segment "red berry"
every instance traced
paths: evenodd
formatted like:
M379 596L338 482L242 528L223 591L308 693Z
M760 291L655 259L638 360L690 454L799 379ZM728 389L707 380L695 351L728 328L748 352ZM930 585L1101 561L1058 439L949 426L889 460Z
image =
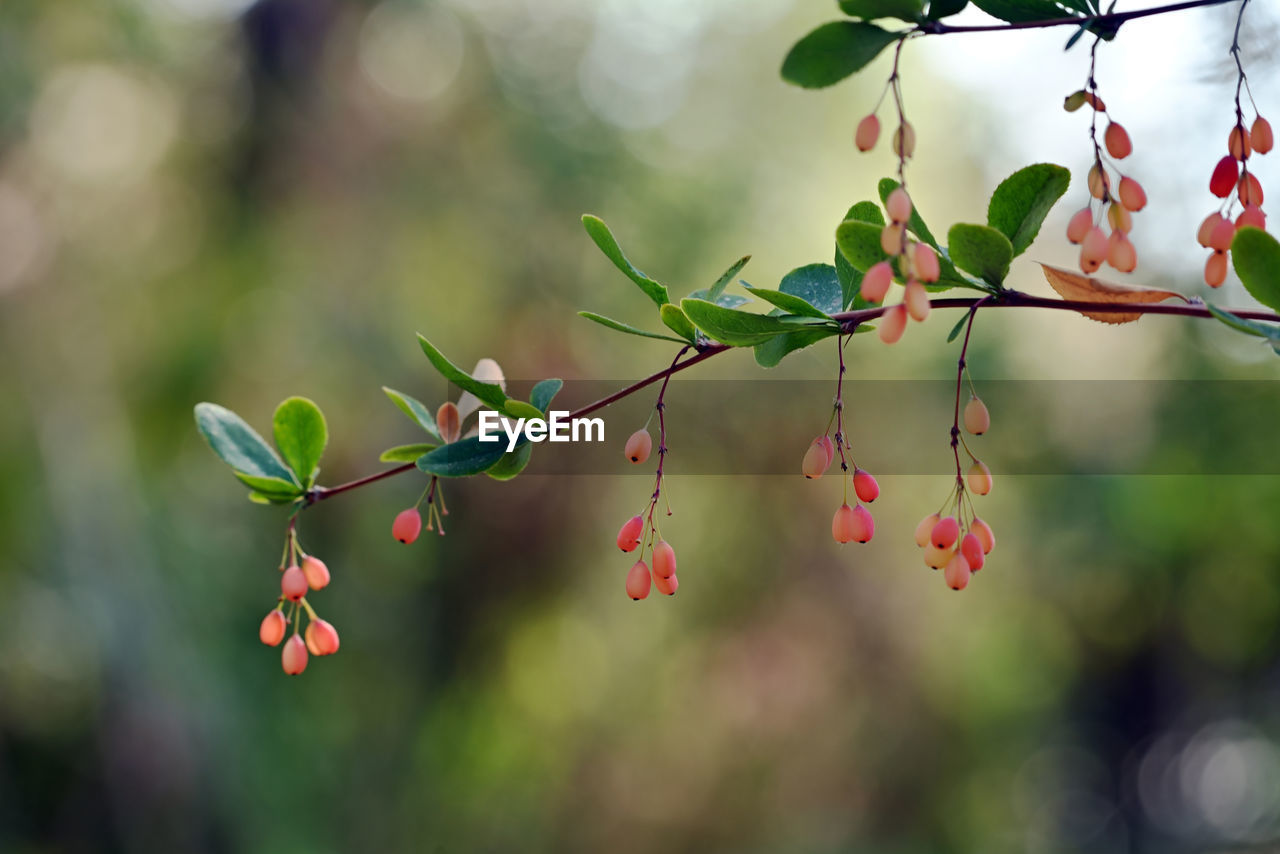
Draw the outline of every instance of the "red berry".
M308 661L308 651L305 643L299 635L295 634L285 642L282 652L282 665L285 673L291 675L301 674L306 668Z
M312 555L308 555L303 558L300 565L308 584L311 589L318 590L322 589L330 583L330 573L323 561Z
M404 544L412 543L418 538L422 525L421 515L415 506L402 511L394 518L392 531L394 539Z
M1211 236L1214 230L1217 226L1224 218L1221 213L1215 212L1207 216L1198 229L1197 240L1202 246L1207 248L1211 246Z
M1129 211L1136 212L1141 211L1147 203L1147 195L1139 182L1127 176L1122 176L1118 188L1118 194L1122 206Z
M969 470L967 476L968 486L971 491L979 495L988 495L992 488L992 475L986 464L981 461L975 460Z
M1265 230L1266 220L1266 216L1259 206L1252 204L1247 204L1235 222L1237 229L1246 226L1250 226Z
M930 544L932 529L937 525L940 520L940 515L935 513L925 517L918 525L915 531L914 537L916 543L920 548L924 548Z
M1206 263L1204 275L1205 280L1208 285L1215 288L1221 286L1225 280L1227 273L1227 252L1220 250L1215 250L1210 256Z
M271 646L278 646L283 639L286 629L287 621L281 609L274 609L264 617L260 626L260 640L265 644Z
M860 288L860 293L863 299L871 303L880 303L884 298L893 280L893 270L888 261L882 261L873 265L863 276Z
M880 130L880 123L876 114L871 114L864 117L858 124L855 135L855 144L859 151L865 152L871 150L877 141Z
M975 517L970 525L970 531L976 535L982 545L984 554L989 554L993 549L995 544L995 540L993 532L989 525L984 521Z
M1132 272L1137 266L1136 248L1123 231L1112 231L1109 241L1108 263L1118 271L1126 273Z
M1235 188L1238 176L1238 162L1228 154L1218 162L1213 171L1210 181L1209 187L1212 194L1221 198L1226 198Z
M824 435L813 440L802 459L802 472L806 478L815 479L822 476L832 463L833 449L830 439Z
M892 223L883 227L880 236L881 247L887 256L896 256L903 252L905 237L905 226L896 223Z
M1107 149L1111 156L1120 159L1127 157L1132 151L1132 145L1128 133L1119 123L1111 122L1107 126L1104 136L1104 141Z
M436 419L437 429L445 443L451 443L458 440L461 428L461 422L459 410L453 402L446 402L438 408Z
M281 589L284 596L291 601L299 601L304 597L308 589L307 577L297 565L288 567L281 577Z
M319 656L329 655L338 652L340 641L335 628L327 621L318 618L311 621L305 631L305 642L310 653Z
M618 547L624 552L634 551L639 544L643 527L643 518L638 515L627 520L623 525L618 533L617 542Z
M892 344L901 339L907 324L908 316L906 306L899 304L887 309L882 316L878 330L878 334L882 342L886 344Z
M1250 133L1250 139L1253 150L1261 155L1267 153L1272 149L1274 142L1272 129L1268 121L1259 115L1253 123Z
M654 587L659 593L669 596L674 595L678 588L679 584L677 576L673 573L670 577L665 578L655 573L653 577L653 583Z
M967 585L971 577L971 569L963 555L956 553L951 558L946 565L945 572L945 579L948 586L954 590L963 590Z
M626 593L632 599L638 601L647 597L650 589L651 581L649 567L641 560L636 562L629 571L626 578Z
M912 203L908 194L902 187L897 187L888 196L886 202L886 210L892 223L900 225L907 223L912 211Z
M924 282L936 282L940 276L940 267L937 255L930 245L922 243L916 243L913 250L914 256L914 267L918 278Z
M1074 244L1078 244L1082 242L1093 224L1092 210L1087 207L1076 212L1069 222L1066 233L1069 241Z
M917 279L912 279L907 282L904 291L903 303L906 307L908 315L913 319L920 322L924 321L930 313L931 305L927 290Z
M880 495L880 489L876 480L870 473L860 468L856 468L852 479L855 492L860 501L871 503Z
M965 559L972 572L980 571L985 562L985 555L982 544L977 535L971 529L961 540L959 552Z
M648 458L652 449L652 439L646 428L642 428L632 434L627 440L624 451L625 457L635 464L644 463Z
M931 530L930 539L931 544L939 549L950 549L957 541L959 534L959 526L957 520L951 516L940 519Z
M1250 132L1238 124L1230 130L1228 141L1228 150L1235 159L1243 161L1247 159L1251 153Z
M653 564L654 577L669 578L675 575L677 563L674 549L665 541L660 541L654 548L652 556Z

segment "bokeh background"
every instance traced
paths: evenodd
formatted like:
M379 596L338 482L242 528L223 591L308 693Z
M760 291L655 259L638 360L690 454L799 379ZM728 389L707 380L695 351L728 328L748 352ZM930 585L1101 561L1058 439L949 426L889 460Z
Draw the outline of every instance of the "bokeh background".
M680 553L682 588L672 600L627 601L613 535L651 488L643 474L551 475L531 469L508 485L478 479L450 488L449 534L402 548L387 535L391 519L423 486L404 477L317 506L302 518L303 541L332 567L335 582L312 601L342 631L343 651L288 679L255 630L275 596L284 511L253 505L193 430L192 404L213 399L265 430L278 400L303 393L324 407L332 435L321 481L332 484L374 471L379 450L417 437L379 390L384 383L437 403L448 393L413 341L421 330L463 365L492 355L513 379L632 380L670 361L666 344L618 337L573 315L582 307L655 329L648 303L594 250L577 221L585 210L605 217L639 266L686 294L750 251L749 281L771 287L793 266L830 259L834 224L893 167L887 151L856 157L850 133L881 93L884 57L856 79L817 94L786 87L776 71L789 44L835 12L833 4L720 0L98 0L92 3L6 0L0 14L0 844L4 852L308 852L419 851L1192 852L1273 849L1280 836L1280 500L1270 408L1206 406L1193 381L1255 380L1261 406L1280 361L1218 325L1152 317L1118 330L1059 313L992 312L977 325L971 360L976 380L1125 380L1142 393L1061 393L1054 381L1017 386L1034 422L1001 417L984 443L998 486L982 506L1000 541L987 567L961 595L921 565L909 532L947 491L945 421L926 440L852 413L858 453L924 461L882 473L873 544L839 549L826 533L839 486L825 479L679 471L721 425L744 426L732 396L683 420L673 380L670 538ZM910 175L917 204L937 227L983 217L988 192L1015 167L1045 159L1087 169L1086 117L1062 113L1060 98L1083 83L1088 55L1054 32L922 39L905 52L905 96L921 142ZM1205 184L1232 122L1231 5L1133 23L1099 53L1100 92L1136 141L1130 168L1152 198L1136 225L1140 280L1200 294L1196 225L1213 206ZM849 348L857 378L944 380L955 370L941 311L892 349L867 336ZM778 436L819 432L831 397L824 391L753 415L741 458L802 456ZM1274 6L1253 2L1246 18L1243 53L1262 112L1280 118ZM1029 257L1070 265L1062 228L1085 196L1073 185ZM833 353L824 347L791 356L769 379L829 380ZM1001 444L1043 440L1039 474L1001 476ZM698 376L739 381L761 376L747 353L707 363ZM619 443L652 400L637 398L608 418ZM1033 264L1019 261L1014 286L1047 294ZM1231 429L1209 445L1185 440L1226 417ZM1251 304L1233 277L1218 300ZM1280 173L1266 158L1255 167L1268 188Z

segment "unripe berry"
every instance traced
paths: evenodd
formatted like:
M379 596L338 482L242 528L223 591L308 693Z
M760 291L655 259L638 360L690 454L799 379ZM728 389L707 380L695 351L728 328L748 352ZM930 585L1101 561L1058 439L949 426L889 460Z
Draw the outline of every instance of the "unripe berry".
M990 417L989 412L982 400L975 395L972 395L966 404L963 414L963 420L966 431L974 435L982 435L990 428Z
M402 511L394 518L392 531L393 538L404 544L411 544L417 539L422 527L422 522L420 514L416 506Z
M1266 224L1266 216L1259 206L1252 204L1247 204L1235 222L1237 228L1246 226L1250 226L1265 230Z
M931 246L923 243L916 243L913 249L914 266L917 278L922 281L929 283L937 281L940 276L940 266L937 255Z
M956 553L950 559L945 568L945 579L948 586L954 590L963 590L967 585L971 577L971 570L968 563L962 554Z
M670 577L665 578L655 573L653 577L653 583L654 587L659 593L669 596L674 595L678 588L679 584L677 576L673 573Z
M633 433L627 440L624 450L625 457L635 464L644 463L648 458L652 449L652 439L646 428L641 428Z
M1250 204L1259 205L1263 204L1263 193L1261 185L1256 176L1251 173L1246 173L1240 176L1238 184L1238 197L1243 204Z
M1268 121L1259 115L1253 123L1250 133L1250 139L1253 150L1261 155L1267 153L1272 149L1274 142L1272 129Z
M985 555L981 541L972 530L965 534L960 543L959 552L965 559L971 571L976 573L985 565Z
M1197 238L1198 242L1203 246L1207 248L1211 246L1211 235L1219 223L1223 221L1224 217L1219 212L1215 212L1207 216L1198 229Z
M1112 228L1116 231L1127 233L1132 230L1132 216L1128 209L1122 204L1112 202L1108 207L1108 220ZM1121 190L1122 194L1124 185L1122 178Z
M1216 249L1207 260L1204 274L1205 282L1211 287L1215 288L1221 286L1225 280L1227 272L1227 252Z
M304 634L306 646L311 654L319 656L329 655L337 652L340 644L339 636L332 624L322 619L314 619L309 624Z
M288 567L281 577L281 589L284 596L291 601L299 601L304 597L308 589L307 577L297 565Z
M1104 136L1104 141L1107 149L1111 156L1120 159L1127 157L1132 151L1132 145L1128 133L1119 123L1111 122L1107 126Z
M1096 112L1106 112L1106 108L1105 103L1102 99L1092 92L1086 92L1084 94L1084 99Z
M878 303L882 301L887 293L893 279L893 269L889 262L881 261L871 266L863 276L860 288L861 297L871 303Z
M992 488L992 476L988 467L981 460L976 460L969 469L967 479L969 489L977 495L988 495Z
M1110 182L1106 172L1096 162L1090 169L1088 173L1088 184L1091 195L1097 199L1103 199L1107 197L1110 186Z
M1070 112L1074 112L1081 108L1086 102L1087 93L1083 90L1078 90L1065 97L1063 106L1065 111Z
M268 613L264 618L260 626L260 640L265 644L271 646L278 646L283 639L286 629L287 621L282 611L277 608Z
M833 456L833 449L829 438L824 435L815 439L808 448L802 460L802 472L806 478L815 479L821 476L830 466Z
M1210 235L1209 242L1210 248L1224 252L1229 250L1234 237L1236 228L1233 222L1224 218L1216 225Z
M310 588L316 590L324 589L330 582L330 573L323 561L311 555L302 558L300 566Z
M1109 241L1108 263L1118 271L1126 273L1132 272L1137 266L1136 248L1123 231L1112 231Z
M908 222L912 209L912 203L908 194L900 185L890 193L886 200L886 210L892 223L901 225Z
M894 256L901 254L903 250L905 238L905 227L899 224L892 223L883 227L880 237L881 248L887 255Z
M832 535L836 542L843 544L854 539L855 529L855 519L853 509L845 502L837 510L833 516L832 525Z
M676 574L676 556L673 548L665 541L660 541L654 548L652 557L653 563L653 572L656 577L669 578Z
M959 525L955 517L949 516L940 519L933 527L930 534L930 543L938 549L950 549L957 541L959 534Z
M916 528L914 535L915 542L920 548L924 548L930 544L932 529L937 525L940 520L940 515L935 513L923 518Z
M461 428L461 422L459 410L453 402L446 402L438 408L436 419L437 429L445 443L451 443L458 440Z
M1250 132L1238 124L1230 130L1228 141L1228 149L1232 157L1242 161L1247 159L1251 153Z
M878 334L882 342L886 344L892 344L900 340L906 328L908 318L906 306L899 304L888 308L882 316L878 330Z
M308 653L306 645L302 638L295 634L285 642L282 652L282 665L285 673L291 675L301 674L306 668L308 661Z
M1093 224L1093 218L1091 209L1087 207L1076 212L1069 222L1066 233L1069 241L1074 244L1078 244L1082 242Z
M643 526L643 518L638 515L627 520L620 529L617 539L617 545L624 552L632 552L639 545Z
M1080 267L1086 273L1096 272L1107 257L1110 247L1109 240L1105 232L1100 228L1095 226L1089 230L1084 239L1080 256Z
M904 291L903 303L906 307L909 316L916 321L923 322L929 315L931 308L931 303L927 292L923 284L914 278L907 282Z
M892 142L892 151L901 158L909 158L913 156L916 141L915 132L910 122L904 122L896 129Z
M644 561L640 560L630 569L626 578L626 592L631 599L639 601L647 597L650 589L651 581L649 568Z
M954 546L949 548L940 548L930 544L925 548L924 557L924 561L926 565L935 570L944 568L956 551Z
M984 554L990 554L993 549L995 544L995 540L993 532L989 525L985 521L975 517L970 524L970 530L978 539L981 544Z
M1145 191L1137 181L1127 176L1122 176L1118 188L1118 194L1122 206L1129 211L1136 212L1141 211L1147 203L1147 197Z
M1238 165L1236 160L1228 154L1218 162L1213 171L1210 179L1209 188L1212 194L1221 198L1226 198L1235 187L1238 177Z
M864 152L871 150L877 141L880 130L880 123L876 114L871 114L864 117L858 124L855 135L855 145L859 151Z
M871 504L880 494L880 489L876 480L870 473L860 468L856 468L852 479L855 492L859 500Z

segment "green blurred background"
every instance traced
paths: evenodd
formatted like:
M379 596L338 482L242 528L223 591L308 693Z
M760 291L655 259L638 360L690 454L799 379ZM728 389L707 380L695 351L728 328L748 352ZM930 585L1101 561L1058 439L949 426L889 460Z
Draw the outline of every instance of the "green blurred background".
M971 360L976 379L1141 380L1144 394L1096 409L1072 399L1073 431L1045 431L1044 475L1001 477L1001 432L1028 438L997 409L985 447L998 487L980 506L1000 541L986 568L961 595L922 565L909 533L946 493L946 422L913 452L930 461L908 474L884 473L873 544L839 549L827 534L839 486L790 476L681 475L679 436L715 434L715 420L686 421L673 402L669 537L679 550L682 587L672 600L627 601L613 535L649 491L649 476L589 476L526 475L506 485L479 478L450 488L449 534L401 547L387 529L423 484L398 478L308 510L301 531L335 579L311 600L342 632L342 651L287 679L255 630L276 595L284 511L254 506L193 430L192 404L213 399L265 430L278 400L302 393L326 410L332 437L321 481L329 485L374 471L379 450L417 437L379 390L384 383L436 403L447 393L413 341L421 330L464 366L491 355L516 379L634 380L669 361L666 344L618 337L573 315L583 307L656 329L648 304L593 248L577 221L585 210L605 217L639 265L685 295L749 251L748 281L770 287L793 266L831 259L833 226L893 166L886 151L855 157L849 135L881 91L884 57L854 81L820 94L787 88L776 75L787 46L835 9L784 0L452 0L448 2L297 0L6 0L0 11L0 849L7 852L421 851L1188 852L1274 848L1280 820L1280 480L1212 472L1276 471L1253 442L1196 446L1181 475L1098 476L1097 459L1180 459L1166 437L1193 435L1214 413L1167 380L1275 379L1280 362L1219 326L1157 317L1117 330L1058 313L993 312L978 323ZM980 219L997 180L1027 162L1057 160L1081 175L1089 160L1082 119L1058 108L1085 75L1083 50L1062 55L1059 32L914 42L903 65L908 106L920 136L912 193L933 224ZM1131 26L1099 54L1101 92L1136 140L1132 167L1153 200L1134 232L1141 281L1200 292L1195 227L1212 205L1203 185L1230 126L1230 7ZM955 370L941 311L892 349L862 337L848 351L857 377L943 380ZM827 391L754 422L754 452L799 460L804 447L775 447L782 432L818 433L831 399ZM1280 115L1280 81L1267 63L1276 10L1252 4L1244 51L1262 111ZM1059 236L1083 194L1073 187L1029 256L1069 266L1073 255ZM833 378L829 347L790 356L769 378ZM854 407L853 441L869 457L907 441L891 424L871 430ZM738 380L761 376L747 353L717 357L698 376ZM645 394L609 424L618 447L652 400ZM1065 406L1049 383L1027 389L1044 413ZM1014 286L1046 294L1031 262L1018 262ZM1250 435L1275 429L1246 410L1229 413ZM1220 301L1249 304L1233 279Z

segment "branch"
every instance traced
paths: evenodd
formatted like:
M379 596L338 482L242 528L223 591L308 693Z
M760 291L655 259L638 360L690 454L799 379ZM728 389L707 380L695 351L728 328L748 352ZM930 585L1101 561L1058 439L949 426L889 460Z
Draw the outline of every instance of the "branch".
M1236 0L1187 0L1179 3L1139 10L1106 14L1067 17L1032 21L987 25L959 26L949 25L939 21L926 21L917 26L916 31L928 35L981 32L994 32L1067 26L1086 26L1099 25L1113 31L1126 21L1146 17L1194 8L1227 4Z

